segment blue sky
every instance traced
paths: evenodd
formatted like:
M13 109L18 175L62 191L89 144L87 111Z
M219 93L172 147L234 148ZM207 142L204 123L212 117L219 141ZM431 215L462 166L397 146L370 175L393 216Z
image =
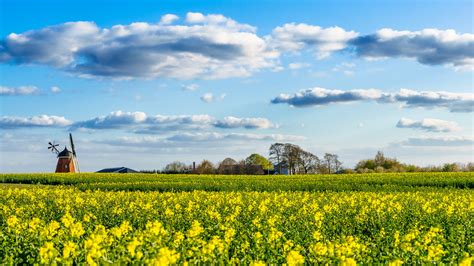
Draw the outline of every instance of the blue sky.
M55 168L55 157L46 150L48 140L55 140L63 145L67 144L67 133L72 131L77 143L78 157L82 171L94 171L105 167L124 166L139 169L158 169L174 160L188 162L209 159L216 163L227 157L242 159L255 152L267 155L269 144L276 142L295 143L321 157L326 152L337 153L346 167L352 167L358 160L372 157L378 149L404 162L422 165L473 161L473 80L474 58L473 5L471 1L341 1L100 1L5 1L0 1L0 172L48 172Z

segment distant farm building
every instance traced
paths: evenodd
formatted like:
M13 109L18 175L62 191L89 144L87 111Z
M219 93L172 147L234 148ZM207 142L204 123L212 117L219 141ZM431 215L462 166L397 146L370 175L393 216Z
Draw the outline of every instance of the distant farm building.
M117 167L115 168L107 168L97 171L97 173L138 173L138 171L125 167Z
M284 162L280 162L282 163L276 164L274 166L274 170L271 171L271 174L284 175L289 175L289 170L287 164Z

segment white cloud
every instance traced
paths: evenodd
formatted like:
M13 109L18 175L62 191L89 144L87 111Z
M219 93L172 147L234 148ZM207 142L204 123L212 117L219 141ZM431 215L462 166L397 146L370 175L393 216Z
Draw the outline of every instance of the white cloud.
M435 137L423 136L420 137L411 137L406 141L402 142L402 145L409 146L430 146L434 147L439 146L474 146L474 140L472 137L454 136L437 136Z
M133 78L149 78L166 77L182 79L190 79L194 78L211 79L248 76L262 69L275 67L275 60L279 54L269 49L264 39L255 34L255 28L220 15L205 15L197 13L189 13L186 20L193 25L180 25L154 24L139 22L126 25L116 25L109 28L99 28L94 22L70 22L18 34L12 33L4 39L0 48L0 59L5 62L12 62L22 64L44 64L59 68L83 77L102 77L126 79Z
M4 116L0 118L0 128L7 129L25 128L36 127L63 127L68 126L72 124L72 122L63 117L59 116L39 115L38 116L28 117L24 117Z
M381 58L412 58L425 65L450 65L459 69L474 70L474 34L461 34L451 29L447 30L431 29L424 29L420 31L399 31L387 28L383 28L372 34L358 37L350 42L355 49L357 55L368 59Z
M272 100L272 103L276 104L279 103L286 103L296 107L311 106L315 106L326 105L330 103L345 102L351 102L365 100L376 100L381 98L382 94L379 90L372 89L362 90L351 90L347 91L327 89L318 87L302 90L298 92L293 95L285 94L281 94L277 97Z
M262 129L266 129L271 128L276 126L269 120L265 118L241 118L230 116L228 116L221 120L214 122L214 126L218 128L241 128L253 129L257 128Z
M439 91L417 91L406 89L402 89L398 92L392 93L386 93L376 89L369 89L349 90L345 91L341 90L316 87L310 89L302 90L292 95L288 94L281 94L271 101L273 104L284 103L297 107L314 106L318 106L327 105L333 103L338 103L364 101L376 101L380 103L402 103L406 107L413 108L417 107L430 108L444 108L448 109L452 112L474 112L474 93L459 93Z
M224 94L220 94L222 95L217 96L212 93L204 93L200 98L203 102L210 103L220 100L222 100L224 99L226 95Z
M219 120L209 115L204 114L198 115L158 115L150 116L143 112L131 112L115 111L105 116L101 116L82 121L78 121L72 124L71 129L91 129L95 130L104 129L127 129L139 134L154 134L166 132L188 130L199 130L213 128L229 129L234 128L257 129L267 129L275 126L271 121L265 118L241 118L229 116Z
M160 20L160 24L162 25L166 25L171 24L180 18L176 15L172 14L165 14L167 15L163 15Z
M450 121L428 118L422 119L421 121L417 121L405 118L401 118L397 124L397 127L402 128L411 128L420 129L432 132L452 132L462 130L457 123Z
M341 50L347 47L348 41L358 36L358 33L351 31L347 31L339 27L334 27L324 28L317 26L310 25L302 23L300 24L290 23L275 28L268 39L271 45L277 49L283 51L299 51L306 48L313 50L317 58L321 59L327 57L333 52Z
M23 96L27 95L38 94L39 93L39 89L35 86L31 86L30 84L30 86L10 87L4 86L0 86L0 96Z
M50 91L53 93L60 93L61 91L60 87L56 86L54 86L50 88Z

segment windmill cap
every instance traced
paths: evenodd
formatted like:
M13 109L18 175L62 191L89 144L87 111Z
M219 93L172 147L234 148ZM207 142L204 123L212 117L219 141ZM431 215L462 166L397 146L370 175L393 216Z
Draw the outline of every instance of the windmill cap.
M71 157L73 155L71 151L68 150L66 146L64 149L64 150L59 153L57 157Z

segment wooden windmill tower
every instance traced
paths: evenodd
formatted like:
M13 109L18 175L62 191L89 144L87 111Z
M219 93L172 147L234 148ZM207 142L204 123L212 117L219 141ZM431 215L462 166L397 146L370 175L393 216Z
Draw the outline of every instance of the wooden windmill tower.
M69 134L71 150L73 151L69 151L65 145L65 147L63 151L59 152L59 151L56 147L60 145L58 144L57 144L49 142L50 147L49 145L48 149L51 149L51 151L56 153L57 155L58 160L55 173L78 173L80 172L75 149L73 141L72 136L73 135Z

